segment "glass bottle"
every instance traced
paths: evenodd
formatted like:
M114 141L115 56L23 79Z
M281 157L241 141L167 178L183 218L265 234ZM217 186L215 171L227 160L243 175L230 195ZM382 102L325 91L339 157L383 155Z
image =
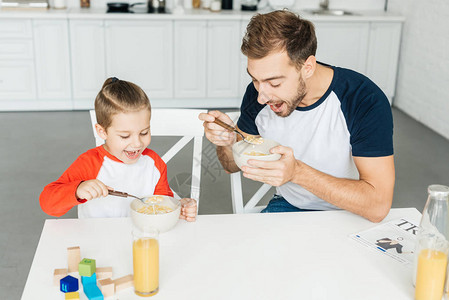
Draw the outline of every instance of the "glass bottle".
M192 7L195 8L200 8L201 0L192 0Z
M415 294L415 300L441 300L444 290L447 268L447 261L449 246L449 215L448 211L449 207L449 187L442 185L430 185L428 188L428 196L426 204L424 208L417 238L414 256L414 272Z
M90 8L90 0L80 0L80 7L83 8Z

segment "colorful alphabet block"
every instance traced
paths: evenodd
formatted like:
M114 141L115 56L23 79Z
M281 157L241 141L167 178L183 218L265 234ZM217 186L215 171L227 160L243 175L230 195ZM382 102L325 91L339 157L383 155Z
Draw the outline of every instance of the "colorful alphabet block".
M99 280L99 287L104 297L106 297L106 298L114 295L115 291L115 285L111 278L105 278L107 279Z
M124 289L135 286L134 285L133 280L133 275L131 274L129 275L127 275L114 280L115 287L115 291L117 292Z
M54 286L56 286L60 285L60 280L68 275L68 269L55 269L54 271L53 278L53 282Z
M78 264L81 262L80 247L78 246L74 247L71 247L67 248L68 268L68 273L75 272L78 270Z
M90 300L103 300L104 298L102 293L96 284L86 284L88 285L83 285L83 289L85 294L88 298Z
M80 300L79 292L67 292L69 293L65 293L65 299L68 300Z
M60 280L60 290L65 293L70 292L78 291L79 287L78 279L69 275Z
M96 269L97 279L100 280L108 278L112 278L112 267L99 267L97 268Z
M84 276L89 277L96 272L96 263L95 259L84 258L80 263L79 261L79 269L78 267L79 274L80 276Z
M90 277L86 276L81 276L81 281L83 285L84 286L90 284L95 284L96 286L97 278L96 273L93 273Z

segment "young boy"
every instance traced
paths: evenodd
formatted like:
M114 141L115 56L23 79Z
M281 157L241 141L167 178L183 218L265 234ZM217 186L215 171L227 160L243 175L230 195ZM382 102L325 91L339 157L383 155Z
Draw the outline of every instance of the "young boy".
M77 160L64 172L58 180L46 186L40 196L40 204L43 211L52 216L61 216L78 204L78 214L79 218L102 217L129 217L130 203L133 199L108 195L108 189L126 192L140 197L154 195L161 195L174 196L168 184L166 164L155 152L147 148L151 141L150 127L151 109L149 99L142 89L133 83L121 80L114 77L106 80L95 101L95 109L98 124L94 125L98 135L105 140L105 144L90 150L79 156ZM194 221L196 217L197 205L195 199L181 199L182 208L180 218L190 221Z

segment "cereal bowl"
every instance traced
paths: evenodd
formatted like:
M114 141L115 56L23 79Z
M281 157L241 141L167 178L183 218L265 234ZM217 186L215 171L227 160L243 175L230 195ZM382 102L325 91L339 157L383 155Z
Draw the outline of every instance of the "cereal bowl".
M154 195L156 196L149 196L146 200L147 204L145 204L141 201L137 199L133 200L130 205L131 212L130 213L131 219L134 226L143 231L153 228L157 229L160 233L168 231L176 225L179 219L181 209L181 205L180 201L172 197ZM152 199L157 199L154 201L149 201Z
M263 143L259 144L253 144L243 141L243 140L236 143L232 146L232 149L234 160L238 167L241 169L243 165L248 165L247 160L252 159L266 161L275 161L280 159L281 155L277 153L270 153L270 149L274 147L281 145L275 141L267 139L263 139Z

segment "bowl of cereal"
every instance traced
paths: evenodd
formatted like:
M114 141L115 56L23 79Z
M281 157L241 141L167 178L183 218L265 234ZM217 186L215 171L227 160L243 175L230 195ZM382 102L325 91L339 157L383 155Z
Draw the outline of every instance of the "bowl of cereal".
M143 231L152 228L158 229L160 233L168 231L175 226L179 219L181 209L181 205L180 201L172 197L157 195L146 197L144 201L140 201L139 199L135 199L130 203L131 212L130 212L132 223L139 229Z
M281 145L275 141L267 139L258 138L257 143L245 141L243 140L236 143L232 146L232 149L234 160L238 167L241 169L243 165L248 165L247 160L252 159L266 161L275 161L280 159L281 155L277 153L270 153L270 149L274 147Z

